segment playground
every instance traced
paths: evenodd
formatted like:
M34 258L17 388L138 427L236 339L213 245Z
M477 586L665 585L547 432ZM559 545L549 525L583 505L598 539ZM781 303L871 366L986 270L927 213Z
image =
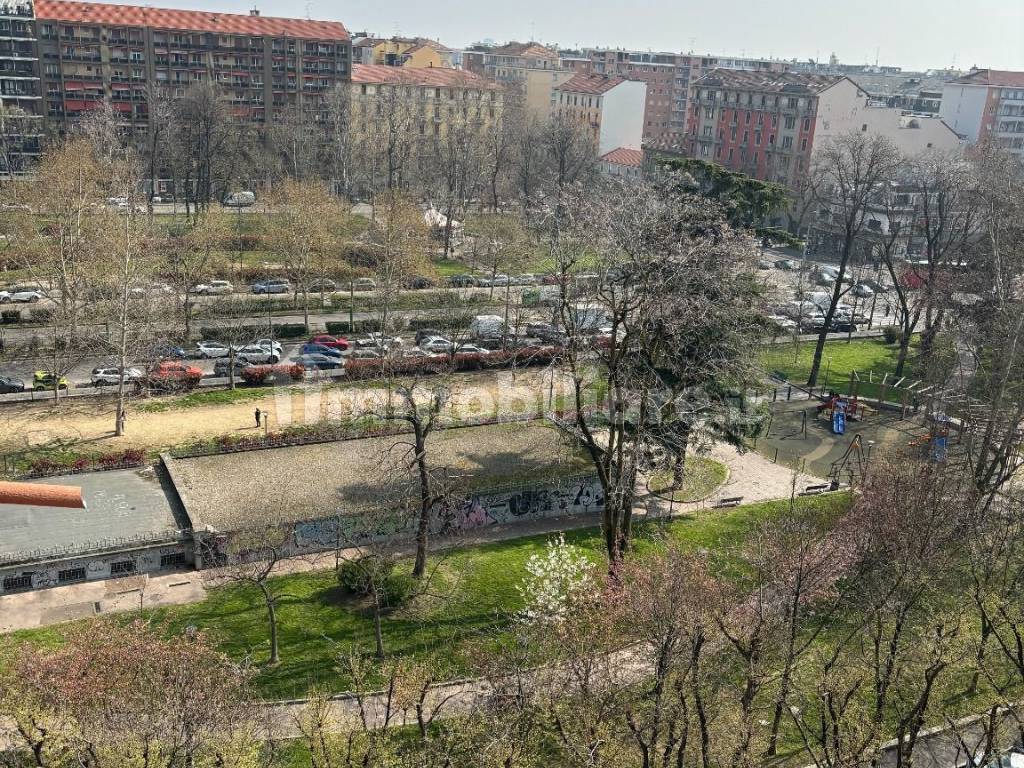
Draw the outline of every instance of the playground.
M880 380L870 373L853 372L839 393L829 390L809 394L800 390L796 399L777 398L772 405L772 417L766 431L756 440L755 450L775 462L843 483L853 482L875 454L912 451L941 461L958 443L958 421L946 415L947 402L937 399L937 393L917 382L906 381L892 382L886 375Z

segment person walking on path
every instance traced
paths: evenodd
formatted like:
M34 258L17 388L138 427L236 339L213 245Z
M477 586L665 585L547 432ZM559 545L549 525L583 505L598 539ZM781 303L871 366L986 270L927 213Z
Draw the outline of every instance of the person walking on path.
M262 413L259 407L255 408L255 416L256 426L258 429L261 425L261 419Z

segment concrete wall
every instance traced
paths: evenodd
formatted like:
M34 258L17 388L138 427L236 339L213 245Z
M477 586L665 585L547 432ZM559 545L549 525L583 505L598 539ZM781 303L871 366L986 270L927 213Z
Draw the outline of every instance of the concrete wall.
M978 140L983 122L988 90L987 86L963 85L948 83L944 85L940 116L957 134L964 136L968 143L974 143Z
M870 136L881 135L891 140L904 155L913 156L932 149L942 151L956 151L962 143L956 133L939 118L904 116L899 108L868 106L863 92L851 81L843 80L821 94L814 133L816 148L825 145L830 138L853 131L865 133Z
M641 149L643 134L647 84L639 81L624 81L603 94L598 154L603 155L617 148Z
M191 542L176 542L163 545L124 551L83 555L62 560L0 567L0 594L26 591L89 581L95 581L141 574L149 574L189 568L193 562L193 547ZM76 569L84 570L84 577L61 581L60 576L61 571L71 571ZM134 565L134 570L112 573L112 564L130 562ZM23 580L26 576L31 586L14 585L11 580Z
M436 508L431 525L431 534L437 536L458 536L493 525L517 525L537 520L596 513L604 507L603 494L597 477L588 475L541 485L475 494L454 505ZM414 537L416 522L416 515L340 514L336 516L296 523L290 535L292 539L285 548L287 555L292 555L331 550L340 545L344 547L394 540L409 541ZM210 567L234 560L229 534L211 535L197 532L197 568Z

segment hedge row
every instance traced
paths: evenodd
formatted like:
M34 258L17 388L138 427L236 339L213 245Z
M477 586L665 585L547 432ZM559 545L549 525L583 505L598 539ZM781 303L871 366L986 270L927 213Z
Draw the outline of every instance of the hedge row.
M475 353L457 354L453 356L388 359L353 359L346 362L345 368L346 378L353 380L373 379L383 375L386 367L388 374L397 375L436 374L453 371L468 371L484 369L534 365L548 365L556 358L560 350L556 347L529 347L516 350L497 351L486 355Z
M363 333L376 332L380 331L381 323L379 320L358 320L352 325L347 321L329 321L325 323L328 334L335 335L341 335L353 333Z
M240 374L242 379L249 385L261 385L270 382L299 381L303 379L305 370L303 366L298 364L286 364L284 365L271 365L249 366L241 370Z
M234 326L229 328L219 327L200 327L200 336L202 340L221 340L228 333L236 339L251 339L266 338L270 329L267 324L253 325ZM272 334L275 339L287 339L303 337L309 333L308 326L302 323L284 323L272 325Z

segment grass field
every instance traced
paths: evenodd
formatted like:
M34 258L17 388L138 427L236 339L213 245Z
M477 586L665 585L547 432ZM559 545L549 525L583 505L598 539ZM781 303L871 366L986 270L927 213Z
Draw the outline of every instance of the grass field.
M651 491L663 495L667 498L670 492L674 501L683 503L702 500L707 497L725 482L728 477L728 468L723 463L707 457L691 455L687 457L682 486L674 491L669 490L673 481L673 473L669 471L660 472L651 477L648 486Z
M466 652L475 645L490 643L508 628L513 613L522 605L518 589L529 556L543 552L550 536L541 535L455 550L438 561L438 590L446 596L425 598L386 616L382 630L389 655L430 663L438 679L473 672ZM262 666L256 681L261 694L269 698L300 696L316 684L332 690L345 690L350 684L334 663L339 654L355 648L373 652L373 621L366 605L341 593L332 570L285 575L273 580L276 591L288 595L280 600L281 663L274 667ZM210 631L224 650L236 658L248 657L264 666L269 652L266 614L256 588L232 585L214 588L203 603L165 608L150 613L153 620L176 632L192 625ZM653 524L638 529L634 554L641 557L668 537L685 546L707 549L727 561L731 550L757 522L787 511L788 502L751 505L676 519L660 527ZM602 540L596 528L567 532L566 540L582 548L595 563L603 562ZM17 633L0 639L0 651L16 642L59 643L64 627L59 626ZM815 498L807 503L831 505L843 503L844 495Z
M869 371L873 372L875 381L894 372L898 355L898 345L887 345L883 338L846 341L842 340L827 341L824 349L818 382L819 386L830 386L838 391L845 391L849 384L851 371L856 371L866 380ZM814 341L806 341L796 346L791 343L772 345L761 355L765 371L782 373L787 380L800 384L806 383L810 371L815 347ZM912 375L913 343L903 375Z

